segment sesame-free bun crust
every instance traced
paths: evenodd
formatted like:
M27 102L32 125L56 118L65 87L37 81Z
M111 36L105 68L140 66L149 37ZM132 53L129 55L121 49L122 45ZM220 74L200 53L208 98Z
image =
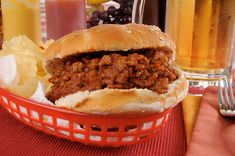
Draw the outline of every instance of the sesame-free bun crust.
M127 115L134 114L132 115L141 114L147 114L152 113L161 112L168 108L172 107L182 101L187 94L188 89L188 85L186 80L184 76L180 70L176 68L177 72L179 78L172 83L168 84L168 92L164 94L159 94L150 90L146 89L135 89L137 88L129 89L107 89L109 88L93 91L80 91L74 94L69 95L61 98L55 102L55 106L71 109L80 112L91 114L97 114L101 115L112 114L129 114Z
M82 53L104 52L109 51L123 51L145 49L160 49L164 51L170 52L171 54L175 53L175 46L169 37L169 36L162 32L158 27L154 26L149 26L141 24L135 24L131 24L123 25L105 24L101 25L95 27L74 32L67 35L56 41L46 50L46 54L47 60L51 60L55 58L62 58L71 55ZM172 59L174 57L172 54Z

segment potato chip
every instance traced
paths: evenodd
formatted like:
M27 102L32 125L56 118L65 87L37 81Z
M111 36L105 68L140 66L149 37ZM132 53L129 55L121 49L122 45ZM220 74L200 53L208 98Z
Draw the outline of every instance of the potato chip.
M19 78L20 78L19 83L17 86L8 86L7 88L13 92L14 93L21 96L28 98L32 95L37 87L38 81L39 81L43 82L46 88L51 84L48 81L48 75L46 75L46 73L43 68L43 64L45 51L38 46L25 36L18 36L9 41L5 41L3 44L3 49L0 53L0 57L12 54L15 56Z
M43 76L41 77L46 76L46 73L43 67L43 63L41 62L37 62L37 75L39 76Z
M49 40L47 40L44 44L43 42L40 46L44 49L46 49L56 40L51 39Z
M23 97L28 98L33 94L37 87L38 79L34 78L36 77L30 77L32 78L28 78L27 81L26 81L22 84L15 86L8 86L7 89L8 89L15 94Z
M9 53L20 53L25 50L26 50L30 51L33 56L34 56L37 61L42 61L44 52L43 49L42 49L29 39L25 36L17 36L19 37L14 37L13 39L9 41L5 41L3 44L3 51L5 51Z
M44 77L34 76L35 77L30 77L23 83L16 86L8 86L7 89L8 89L15 94L23 97L27 98L31 97L37 88L38 84L39 80L40 81L44 84L47 89L50 84L47 79L48 78Z
M14 54L16 58L17 66L20 77L20 84L22 84L30 77L36 76L38 72L38 70L42 70L39 72L41 76L42 75L43 75L42 69L43 54L44 52L35 44L29 39L25 36L18 36L9 41L5 41L3 44L3 53Z
M41 50L40 47L39 47L32 41L24 35L20 36L18 36L13 38L9 41L4 41L3 46L2 44L3 50L6 49L12 49L16 48L16 49L18 48L29 49L37 51L40 51Z
M7 53L2 50L0 52L0 57L3 57L9 55L9 53Z

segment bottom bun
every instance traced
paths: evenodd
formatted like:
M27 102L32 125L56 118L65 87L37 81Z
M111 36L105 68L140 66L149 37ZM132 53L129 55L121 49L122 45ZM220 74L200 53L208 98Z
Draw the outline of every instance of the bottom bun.
M137 88L129 89L107 89L109 88L93 91L80 91L74 94L68 95L59 99L54 104L58 107L62 107L74 110L80 112L84 113L105 115L110 114L142 114L158 112L162 112L166 109L172 107L180 102L187 95L188 89L188 85L186 80L184 76L180 70L176 68L177 73L179 78L173 82L168 85L168 92L164 94L159 94L150 90L146 89L135 89Z

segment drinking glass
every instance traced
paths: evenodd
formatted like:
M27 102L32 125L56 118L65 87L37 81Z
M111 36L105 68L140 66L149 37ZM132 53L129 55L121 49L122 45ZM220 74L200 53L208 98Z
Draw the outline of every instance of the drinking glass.
M155 25L159 27L162 31L164 31L165 23L165 18L166 0L146 0L144 10L143 22L144 24Z
M13 37L20 35L25 35L36 43L39 44L41 41L41 21L40 12L40 0L1 0L2 15L3 25L3 30L4 40L9 40Z
M143 19L145 6L145 0L134 0L132 14L132 23L138 23L142 24L143 23Z
M166 31L172 38L176 44L176 57L175 64L183 70L189 82L190 90L193 93L197 88L199 95L207 86L216 85L219 78L224 75L230 75L231 71L235 42L235 0L168 0L166 8Z
M85 0L46 0L46 11L47 35L47 39L57 39L67 34L76 30L78 30L86 28L86 5Z

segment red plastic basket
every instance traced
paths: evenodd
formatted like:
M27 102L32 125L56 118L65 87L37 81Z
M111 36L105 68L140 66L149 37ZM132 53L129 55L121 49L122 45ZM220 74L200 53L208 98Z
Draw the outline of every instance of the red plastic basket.
M74 141L80 142L86 144L100 146L110 146L115 147L134 144L137 143L142 142L154 136L154 135L160 128L164 126L167 121L169 116L172 109L170 108L161 113L158 113L146 115L134 115L130 116L124 115L93 115L75 112L75 111L59 108L38 103L15 95L1 88L0 89L0 104L11 114L17 119L28 125L34 128L45 132L45 133L54 135L60 138L65 138Z

